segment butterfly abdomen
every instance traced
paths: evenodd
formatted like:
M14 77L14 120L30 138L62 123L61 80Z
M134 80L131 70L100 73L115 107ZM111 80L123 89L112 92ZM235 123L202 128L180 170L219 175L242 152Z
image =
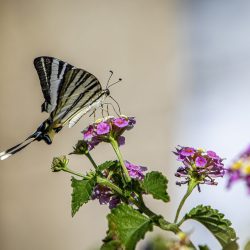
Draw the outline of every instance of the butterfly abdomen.
M36 140L40 141L42 140L46 142L47 144L51 144L56 133L58 133L62 128L63 127L57 124L53 124L49 118L48 120L44 121L38 128L36 132L34 133L34 137L36 137Z

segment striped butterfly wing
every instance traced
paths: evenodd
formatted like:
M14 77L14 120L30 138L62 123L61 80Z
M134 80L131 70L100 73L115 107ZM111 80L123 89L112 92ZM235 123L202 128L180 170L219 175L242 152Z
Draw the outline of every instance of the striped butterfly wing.
M34 65L37 71L39 77L42 90L45 100L45 101L42 105L42 111L45 111L49 113L53 111L57 105L58 101L58 97L62 88L62 85L65 80L65 75L66 77L67 72L75 67L67 63L55 58L51 57L47 57L43 56L44 57L38 57L34 59Z
M102 95L102 88L100 83L96 77L88 72L82 69L72 69L67 72L64 80L59 94L58 99L57 105L51 114L50 117L53 122L54 123L64 126L68 121L71 128L83 115L89 111L94 107L100 103Z

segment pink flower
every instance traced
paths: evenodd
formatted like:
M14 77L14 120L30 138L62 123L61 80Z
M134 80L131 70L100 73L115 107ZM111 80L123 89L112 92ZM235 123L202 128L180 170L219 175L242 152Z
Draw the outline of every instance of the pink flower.
M203 157L202 156L198 156L195 160L195 165L198 167L203 167L207 164L207 160Z
M220 158L214 151L208 150L207 153L208 156L213 159L219 159Z
M118 127L121 128L128 126L129 122L129 120L124 118L125 117L118 117L120 118L116 118L113 120L113 124Z
M188 147L183 147L180 152L180 155L185 156L190 156L194 155L195 151L194 148Z
M83 131L83 134L84 140L88 140L92 138L93 136L94 128L91 124L87 129L88 130Z
M140 166L136 165L133 164L127 161L125 161L125 165L128 170L128 172L131 178L140 180L144 179L144 174L142 173L148 169L145 167Z
M96 133L99 135L101 135L109 133L110 129L109 123L108 125L106 122L102 122L98 124L97 127Z

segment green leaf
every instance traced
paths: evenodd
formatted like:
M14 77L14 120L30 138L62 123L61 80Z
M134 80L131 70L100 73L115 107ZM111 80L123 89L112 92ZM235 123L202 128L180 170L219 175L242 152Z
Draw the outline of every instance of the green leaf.
M88 180L82 179L84 180L78 180L73 177L72 176L71 182L72 180L72 184L71 185L73 189L72 196L71 209L72 207L72 218L75 214L83 204L88 202L90 200L94 186L95 186L95 181L92 179Z
M121 247L120 242L116 240L112 240L112 241L105 243L101 246L100 250L120 250L125 249Z
M231 226L231 222L223 217L225 216L217 210L213 209L209 206L207 206L199 205L191 210L188 214L185 215L184 220L191 219L195 220L199 222L205 226L214 236L219 242L220 243L222 247L226 247L230 244L236 241L236 234L234 230Z
M239 248L239 246L236 241L237 240L233 241L228 244L224 247L223 246L223 250L238 250Z
M244 248L244 250L250 250L250 241L248 241Z
M130 206L125 204L122 204L111 210L111 213L107 216L109 224L109 230L108 235L106 239L111 239L110 243L115 240L120 242L120 249L124 249L133 250L139 240L143 239L147 231L152 231L153 225L152 221L147 217L143 215L139 212ZM104 245L108 243L106 242Z
M108 169L117 165L119 163L116 161L107 161L103 163L99 165L98 165L97 169L100 171L102 171L106 169Z
M152 171L152 172L147 173L142 184L142 188L146 191L145 192L150 194L156 199L160 199L165 202L168 202L170 199L169 195L167 193L167 185L168 181L166 177L162 175L162 173L156 171Z
M208 246L206 245L199 245L198 248L199 246L199 250L210 250Z

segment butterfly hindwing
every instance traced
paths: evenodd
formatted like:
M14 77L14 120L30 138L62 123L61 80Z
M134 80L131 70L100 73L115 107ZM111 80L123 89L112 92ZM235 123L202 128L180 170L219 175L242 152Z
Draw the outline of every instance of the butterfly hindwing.
M37 71L39 77L42 90L45 100L45 101L42 105L42 111L45 111L49 113L53 111L57 105L58 99L59 94L62 87L62 83L64 82L67 72L75 67L67 63L55 58L43 56L44 57L38 57L34 59L34 65Z
M66 74L64 81L63 81L61 90L59 94L58 99L57 106L51 114L51 119L63 125L72 119L74 122L70 124L75 124L81 117L83 115L89 111L94 103L98 102L98 100L102 94L102 90L101 85L97 78L93 75L86 71L82 69L70 69ZM75 123L73 118L77 116Z

